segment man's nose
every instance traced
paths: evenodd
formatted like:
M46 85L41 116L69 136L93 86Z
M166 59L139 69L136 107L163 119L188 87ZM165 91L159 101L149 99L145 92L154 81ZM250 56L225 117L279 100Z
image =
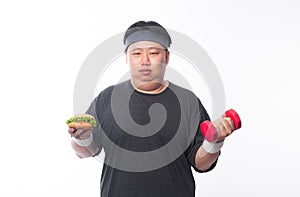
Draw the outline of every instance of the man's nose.
M141 64L144 65L150 65L151 61L150 63L150 59L148 53L144 52L142 55L141 60Z

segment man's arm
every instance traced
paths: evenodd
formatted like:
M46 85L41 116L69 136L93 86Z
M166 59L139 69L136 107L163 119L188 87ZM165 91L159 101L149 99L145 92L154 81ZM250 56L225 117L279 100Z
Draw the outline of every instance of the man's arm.
M101 149L95 144L92 135L92 129L86 130L79 129L75 131L75 129L73 128L69 128L68 132L70 133L72 137L71 140L71 145L75 152L78 157L83 158L91 157L96 155L100 153Z
M195 165L198 170L204 171L208 170L211 166L217 159L219 155L219 152L215 153L212 154L207 152L203 147L203 145L201 145L198 150L195 157Z
M208 170L217 159L218 158L220 149L226 137L230 135L233 131L235 127L233 122L230 118L226 117L226 114L223 114L222 117L214 122L214 125L218 132L218 138L216 143L211 143L204 140L203 144L200 146L196 154L195 159L195 164L196 168L202 171Z

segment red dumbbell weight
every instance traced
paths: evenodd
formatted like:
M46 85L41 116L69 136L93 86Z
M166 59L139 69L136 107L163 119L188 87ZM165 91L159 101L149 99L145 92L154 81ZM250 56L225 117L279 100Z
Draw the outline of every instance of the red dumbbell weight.
M204 137L207 141L212 142L216 141L218 137L218 134L216 129L213 124L210 121L206 120L208 121L204 121L200 124L200 128L202 133ZM232 119L234 123L235 129L236 130L240 128L241 128L241 120L237 112L232 109L229 110L225 112L226 116Z

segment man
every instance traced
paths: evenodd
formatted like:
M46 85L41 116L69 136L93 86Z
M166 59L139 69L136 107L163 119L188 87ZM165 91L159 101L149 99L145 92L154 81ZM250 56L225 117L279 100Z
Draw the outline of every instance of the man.
M167 31L159 24L152 21L148 22L140 21L128 27L124 37L126 60L131 72L131 79L105 89L95 98L87 112L95 117L97 122L96 128L88 130L70 128L68 132L72 135L72 147L81 159L98 155L103 148L105 155L104 164L101 179L101 197L140 197L191 197L195 196L195 184L191 167L198 172L207 172L213 169L217 162L224 139L231 134L234 129L233 120L224 116L213 123L219 132L217 143L208 143L203 137L199 129L199 124L205 120L209 120L209 116L198 98L191 92L163 79L170 56L168 49L171 43L171 39Z

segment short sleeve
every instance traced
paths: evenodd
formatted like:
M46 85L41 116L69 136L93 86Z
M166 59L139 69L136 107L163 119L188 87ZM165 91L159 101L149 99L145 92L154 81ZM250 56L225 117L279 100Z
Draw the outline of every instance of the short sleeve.
M211 171L216 165L217 164L217 160L212 164L210 168L204 171L202 171L196 168L195 163L195 157L197 152L199 148L202 144L204 140L204 138L200 130L200 127L198 127L197 131L194 138L189 146L185 152L186 157L191 166L193 167L196 172L201 172L199 173ZM199 99L198 98L200 117L199 124L197 125L200 125L200 123L206 120L210 120L210 118L206 110L203 106Z
M97 146L98 146L100 150L102 149L102 145L101 138L102 140L101 133L102 135L101 129L98 118L96 109L97 101L98 97L96 97L92 102L90 106L86 112L86 113L91 115L95 118L96 122L96 127L94 128L92 133L94 142L96 145Z

